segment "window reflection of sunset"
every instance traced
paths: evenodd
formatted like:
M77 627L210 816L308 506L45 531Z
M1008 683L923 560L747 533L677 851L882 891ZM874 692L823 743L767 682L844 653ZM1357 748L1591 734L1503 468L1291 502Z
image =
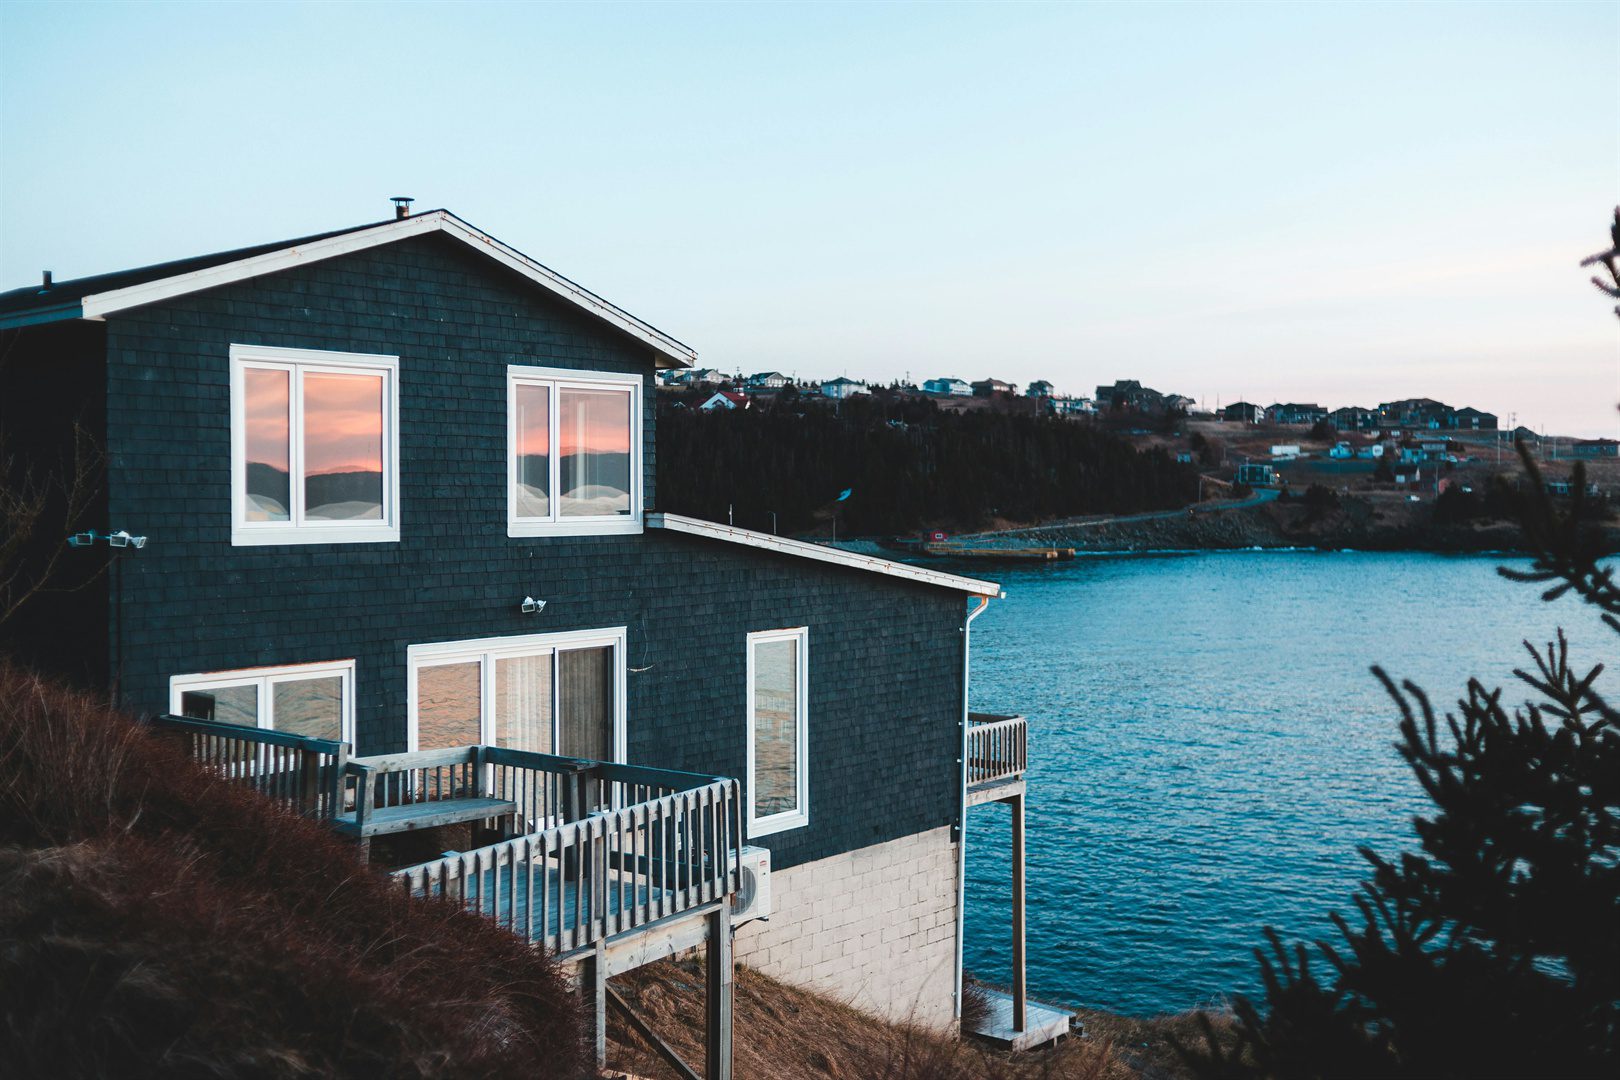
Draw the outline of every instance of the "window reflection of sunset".
M290 442L289 427L289 373L281 370L247 369L244 373L246 394L245 411L245 449L248 462L267 465L283 472L289 471Z
M629 394L612 391L563 389L561 406L562 422L559 434L559 452L564 457L580 453L628 453L630 449Z
M304 475L311 476L337 473L382 471L383 379L377 376L321 373L307 373L304 378Z

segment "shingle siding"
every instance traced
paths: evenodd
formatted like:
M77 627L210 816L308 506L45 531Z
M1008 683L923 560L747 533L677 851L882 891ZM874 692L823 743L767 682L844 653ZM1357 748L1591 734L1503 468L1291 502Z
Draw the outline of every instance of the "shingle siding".
M398 751L406 741L406 648L417 643L620 626L628 627L628 744L633 762L741 777L745 768L745 639L750 630L810 626L810 825L764 838L778 866L788 866L950 824L956 811L964 601L960 594L655 530L642 535L513 539L506 536L506 366L512 362L642 374L646 505L654 503L653 370L650 351L557 301L550 301L449 240L426 236L114 316L107 326L109 520L151 539L123 564L123 692L137 709L165 710L170 675L353 657L356 661L356 740L359 753ZM401 539L398 543L234 548L230 545L229 346L232 342L400 356ZM522 616L516 604L527 593L549 601L542 616Z

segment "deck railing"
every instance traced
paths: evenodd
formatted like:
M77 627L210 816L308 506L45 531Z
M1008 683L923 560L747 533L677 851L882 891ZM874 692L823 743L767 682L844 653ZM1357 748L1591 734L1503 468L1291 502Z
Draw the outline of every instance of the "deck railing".
M566 953L731 894L736 890L738 867L732 854L742 846L740 787L737 780L511 751L490 750L494 790L515 794L521 818L542 824L536 831L471 851L447 853L444 857L397 871L393 875L411 895L452 899L556 953Z
M1010 779L1026 772L1028 761L1027 721L1021 716L1005 716L986 714L970 714L966 763L967 783L969 787Z
M291 805L297 812L328 822L341 811L343 803L342 783L348 756L348 746L342 742L311 738L288 733L174 715L148 717L147 724L161 735L179 740L190 755L206 769L226 779L245 784L260 793Z

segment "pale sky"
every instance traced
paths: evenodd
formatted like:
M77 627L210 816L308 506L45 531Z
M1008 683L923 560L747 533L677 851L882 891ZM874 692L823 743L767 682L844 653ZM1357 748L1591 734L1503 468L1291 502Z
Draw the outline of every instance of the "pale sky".
M1616 434L1620 387L1620 323L1576 262L1602 247L1620 188L1620 4L1011 5L40 4L0 3L0 289L33 283L47 267L62 279L382 219L397 192L454 212L695 347L704 366L813 376L1049 379L1069 393L1124 377L1207 401L1317 401L1329 407L1427 395L1569 434Z

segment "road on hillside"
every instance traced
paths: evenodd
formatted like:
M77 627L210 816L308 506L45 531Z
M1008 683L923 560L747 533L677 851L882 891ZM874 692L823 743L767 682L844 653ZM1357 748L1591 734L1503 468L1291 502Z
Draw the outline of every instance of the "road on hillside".
M1191 514L1198 517L1254 507L1277 499L1281 490L1273 488L1256 489L1251 496L1243 499L1206 503L1177 509L1121 516L1068 519L1038 525L1005 530L957 535L953 541L994 539L1055 529L1069 530L1088 527L1107 526L1173 518L1184 518Z

